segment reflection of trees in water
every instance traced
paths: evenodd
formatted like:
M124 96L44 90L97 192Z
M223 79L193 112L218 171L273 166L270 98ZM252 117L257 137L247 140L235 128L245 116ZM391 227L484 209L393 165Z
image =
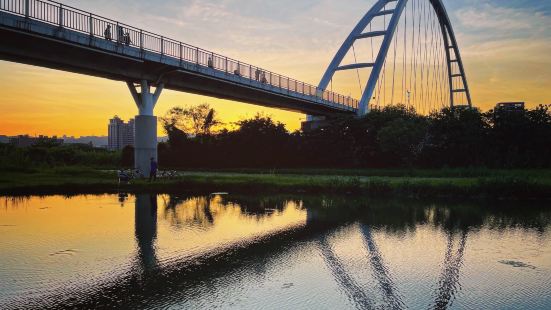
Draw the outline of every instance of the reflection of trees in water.
M163 216L174 228L181 229L190 226L201 227L205 228L213 225L214 221L213 213L211 210L212 204L219 204L218 199L204 196L194 197L183 197L172 195L162 196L164 203L164 211ZM211 201L215 199L217 201Z
M302 200L298 199L295 197L291 198L282 196L260 196L250 195L248 196L231 196L227 197L227 202L233 204L240 206L242 213L251 216L257 219L261 219L265 217L269 217L273 215L281 212L290 205L297 206L302 209Z
M211 227L215 222L217 216L225 212L239 213L239 217L259 220L276 215L289 206L302 206L301 201L270 197L261 199L257 199L244 197L228 197L220 195L185 197L174 195L162 195L161 197L164 202L164 209L163 216L171 225L177 229L182 229L190 226L206 228Z
M34 196L6 196L4 197L3 198L3 203L4 207L6 210L10 207L14 207L16 208L23 205L31 200L31 198L37 198Z
M543 205L531 205L518 202L508 204L502 202L495 205L487 205L479 203L428 203L421 201L405 201L401 200L385 201L374 200L361 202L361 207L355 208L358 210L357 215L366 224L390 234L404 234L415 230L420 225L428 225L446 232L460 232L466 229L474 229L485 228L493 230L504 230L512 228L519 228L544 232L551 227L551 209Z

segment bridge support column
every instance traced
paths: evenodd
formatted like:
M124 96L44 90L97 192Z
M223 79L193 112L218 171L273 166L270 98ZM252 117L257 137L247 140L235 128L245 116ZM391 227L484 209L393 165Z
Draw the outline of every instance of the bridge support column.
M147 80L142 80L140 84L140 92L138 92L135 84L131 82L127 82L128 87L139 110L139 114L135 118L134 140L135 146L134 156L135 162L135 168L145 177L149 175L150 171L150 159L153 158L157 161L158 156L157 151L157 118L154 114L154 108L164 87L162 83L157 86L155 92L151 94L150 85Z

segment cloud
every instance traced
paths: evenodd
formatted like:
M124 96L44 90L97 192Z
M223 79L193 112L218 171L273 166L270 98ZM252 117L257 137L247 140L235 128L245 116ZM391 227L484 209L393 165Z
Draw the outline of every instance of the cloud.
M465 7L458 10L455 14L460 27L468 31L484 31L495 36L517 36L523 34L535 35L540 34L549 35L549 28L551 25L551 18L540 11L527 8L522 9L493 5L495 4L484 3L484 4Z

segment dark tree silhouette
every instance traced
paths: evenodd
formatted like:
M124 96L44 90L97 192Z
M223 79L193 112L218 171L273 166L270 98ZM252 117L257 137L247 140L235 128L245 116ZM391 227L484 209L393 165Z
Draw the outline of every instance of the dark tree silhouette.
M160 153L163 164L179 168L211 168L221 167L242 168L246 167L269 168L296 167L331 168L379 167L383 168L414 167L436 168L445 167L489 167L504 168L551 167L551 114L548 107L542 106L522 112L501 111L482 113L478 109L447 108L434 112L428 116L418 115L414 109L403 106L392 106L370 111L364 118L340 117L329 120L326 127L312 131L289 133L282 123L275 122L271 117L258 114L252 118L238 121L234 130L223 129L217 132L205 131L198 126L201 122L210 124L217 113L209 108L189 109L202 111L201 121L195 122L196 126L187 127L182 125L183 108L172 109L162 121L169 137L169 142ZM187 128L198 129L199 135L188 134Z

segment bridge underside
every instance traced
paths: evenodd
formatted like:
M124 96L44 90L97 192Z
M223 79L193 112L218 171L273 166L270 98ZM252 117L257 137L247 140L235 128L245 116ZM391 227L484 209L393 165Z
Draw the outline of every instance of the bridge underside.
M247 86L210 75L184 69L181 67L168 65L157 61L151 61L122 55L115 52L108 52L94 47L95 42L102 44L104 40L92 37L88 46L68 42L60 38L50 38L30 33L23 30L0 26L0 36L2 40L0 47L0 59L20 63L121 81L133 81L137 82L143 80L154 81L154 85L163 82L166 89L208 96L302 113L327 116L341 113L354 114L354 111L342 111L337 108L272 91L251 86Z

